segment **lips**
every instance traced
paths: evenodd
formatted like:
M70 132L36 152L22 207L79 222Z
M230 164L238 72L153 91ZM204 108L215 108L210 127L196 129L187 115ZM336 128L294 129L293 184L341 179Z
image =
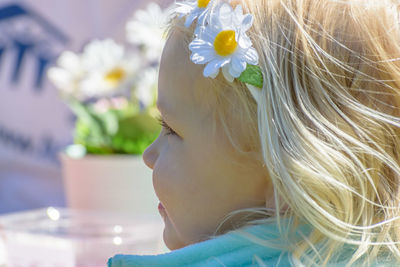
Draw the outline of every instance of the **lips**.
M166 216L165 208L162 204L161 201L158 206L158 210L160 214L163 218Z
M165 209L161 202L160 202L158 206L158 210L165 210Z

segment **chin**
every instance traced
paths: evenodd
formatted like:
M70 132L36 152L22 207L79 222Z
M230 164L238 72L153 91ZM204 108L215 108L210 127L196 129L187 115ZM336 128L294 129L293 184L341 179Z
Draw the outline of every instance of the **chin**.
M167 229L164 229L163 235L163 239L165 244L167 248L171 250L176 250L184 247L187 245L185 245L181 242L178 240L177 240L176 236L171 236Z
M175 230L170 223L171 222L165 222L165 227L163 233L163 238L164 242L168 249L173 250L179 249L184 247L188 245L186 244L180 240Z

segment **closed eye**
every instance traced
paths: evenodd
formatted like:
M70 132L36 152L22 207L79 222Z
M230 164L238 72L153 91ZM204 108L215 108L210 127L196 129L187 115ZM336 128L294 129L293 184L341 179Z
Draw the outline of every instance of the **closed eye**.
M162 117L158 117L157 119L160 125L162 126L166 133L164 134L167 135L177 135L177 133L166 123Z

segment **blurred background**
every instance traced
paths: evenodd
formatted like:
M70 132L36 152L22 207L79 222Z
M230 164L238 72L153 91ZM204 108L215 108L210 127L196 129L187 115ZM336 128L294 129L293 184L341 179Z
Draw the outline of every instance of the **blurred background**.
M166 17L167 10L173 0L42 0L0 0L0 214L51 206L66 207L66 200L59 153L74 142L81 145L72 149L72 154L139 154L156 135L157 129L154 123L137 117L138 112L146 111L146 116L154 117L153 106L159 56L163 41L154 39L154 32L163 32L157 25L149 25L153 32L141 25L159 22L161 15ZM145 141L132 141L128 139L139 135L148 130ZM130 129L136 124L145 129L140 134ZM150 2L159 4L162 10L154 6L149 6Z
M155 106L159 63L165 39L165 26L172 13L174 0L0 0L0 267L27 266L104 266L108 258L118 253L129 254L157 254L167 250L162 241L163 222L157 210L158 200L152 187L151 170L143 163L141 155L146 148L158 135L161 128L157 120L158 112Z

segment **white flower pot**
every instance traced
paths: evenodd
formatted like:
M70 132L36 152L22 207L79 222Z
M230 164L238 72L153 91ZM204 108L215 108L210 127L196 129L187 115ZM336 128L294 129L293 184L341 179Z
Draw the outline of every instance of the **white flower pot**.
M68 208L77 209L85 209L114 212L118 212L131 215L158 215L158 201L153 189L151 170L144 163L141 156L121 155L111 155L107 156L87 155L81 158L72 158L62 152L61 157L63 171L64 183Z

